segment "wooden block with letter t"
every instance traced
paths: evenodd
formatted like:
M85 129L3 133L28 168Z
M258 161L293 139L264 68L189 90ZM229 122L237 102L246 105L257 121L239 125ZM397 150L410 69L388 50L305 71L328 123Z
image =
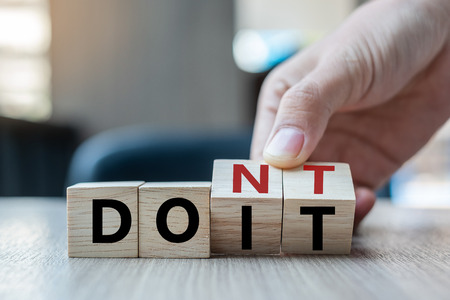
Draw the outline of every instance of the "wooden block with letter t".
M138 187L145 182L98 182L96 183L80 183L70 187L67 190L67 211L68 233L68 253L69 257L138 257Z
M211 193L211 252L218 254L279 254L280 250L282 207L282 171L262 162L245 160L215 160L214 165Z
M297 168L283 171L284 206L283 211L282 253L311 254L350 254L355 206L355 196L349 164L339 163L318 163L308 162Z
M139 204L139 257L178 258L210 258L210 192L211 182L165 182L163 183L147 183L140 187Z

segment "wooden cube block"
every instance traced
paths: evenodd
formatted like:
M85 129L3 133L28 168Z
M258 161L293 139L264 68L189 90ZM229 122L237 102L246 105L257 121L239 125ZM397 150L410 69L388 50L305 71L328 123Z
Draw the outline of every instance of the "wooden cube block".
M138 187L145 182L99 182L97 183L82 183L72 186L67 189L67 211L68 233L68 253L69 257L138 257Z
M211 182L166 182L164 183L147 183L140 187L139 206L139 257L176 258L210 258L210 192Z
M243 160L215 160L214 165L211 195L211 252L219 254L280 254L282 206L282 171L262 162Z
M311 254L346 254L350 253L352 237L355 203L355 196L349 164L339 163L315 163L309 162L297 168L283 171L284 206L283 211L282 253Z

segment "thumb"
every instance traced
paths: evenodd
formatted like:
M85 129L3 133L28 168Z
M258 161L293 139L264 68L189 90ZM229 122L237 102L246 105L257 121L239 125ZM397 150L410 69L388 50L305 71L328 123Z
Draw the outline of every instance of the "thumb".
M299 82L285 92L280 101L273 127L268 139L263 155L266 162L279 168L291 168L299 165L307 160L319 142L327 126L329 118L346 103L358 93L354 87L361 86L359 76L348 76L354 72L348 69L349 64L339 64L336 59L336 63L319 64L316 68Z

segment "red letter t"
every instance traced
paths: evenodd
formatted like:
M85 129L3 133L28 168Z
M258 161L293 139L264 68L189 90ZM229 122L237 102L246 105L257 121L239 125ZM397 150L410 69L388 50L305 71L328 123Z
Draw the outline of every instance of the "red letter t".
M335 171L335 167L334 166L330 166L310 165L304 165L303 170L306 171L314 171L314 194L323 194L323 181L324 171Z

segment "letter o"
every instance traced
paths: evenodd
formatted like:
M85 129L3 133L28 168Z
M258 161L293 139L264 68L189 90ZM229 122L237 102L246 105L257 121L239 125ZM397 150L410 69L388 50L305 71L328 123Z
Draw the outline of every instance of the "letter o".
M171 198L163 203L158 210L156 217L156 223L158 231L163 238L168 241L174 243L182 243L188 241L195 236L199 226L199 216L198 211L195 205L190 201L186 199L182 198ZM185 209L188 215L188 224L187 228L184 233L179 234L175 234L168 229L167 220L168 214L170 210L177 206L181 207Z

